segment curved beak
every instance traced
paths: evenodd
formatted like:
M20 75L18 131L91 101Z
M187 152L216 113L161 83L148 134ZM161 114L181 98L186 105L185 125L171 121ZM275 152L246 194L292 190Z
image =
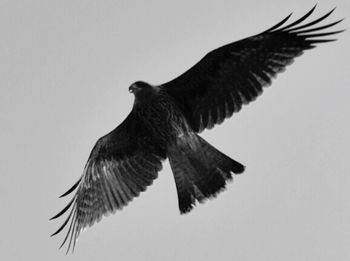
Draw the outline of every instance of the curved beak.
M134 84L132 84L129 88L129 92L132 93L133 93L138 89L140 89Z

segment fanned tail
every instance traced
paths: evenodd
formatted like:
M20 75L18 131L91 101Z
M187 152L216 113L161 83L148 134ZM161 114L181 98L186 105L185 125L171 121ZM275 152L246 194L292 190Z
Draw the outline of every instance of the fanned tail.
M186 134L179 137L177 143L169 148L168 156L175 180L178 194L180 213L188 213L194 206L196 201L201 202L205 199L214 197L225 188L227 181L232 180L232 173L239 174L243 172L245 168L242 164L230 158L216 149L202 138L195 134L191 133L192 134Z

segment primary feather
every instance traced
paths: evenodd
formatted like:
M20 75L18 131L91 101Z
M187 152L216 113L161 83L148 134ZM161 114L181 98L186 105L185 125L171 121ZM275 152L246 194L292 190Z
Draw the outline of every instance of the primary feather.
M315 6L305 16L286 26L281 26L290 18L291 14L276 25L261 33L221 47L212 51L186 72L173 80L162 85L163 89L179 104L192 128L197 132L212 128L215 124L219 124L240 110L243 104L247 104L254 100L263 92L263 88L271 83L272 78L281 72L306 50L313 48L319 43L334 41L334 39L324 39L323 37L339 33L343 31L335 31L324 33L318 32L338 24L341 20L319 27L311 28L311 26L317 24L325 19L332 13L334 9L322 17L304 25L299 25L310 16L315 9Z

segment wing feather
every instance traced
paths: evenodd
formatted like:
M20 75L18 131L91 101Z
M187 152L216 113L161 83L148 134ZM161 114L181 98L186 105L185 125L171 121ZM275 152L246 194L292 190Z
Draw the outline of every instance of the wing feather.
M204 58L183 74L171 81L161 85L162 89L174 99L183 112L191 126L196 132L200 132L206 128L210 129L216 124L223 122L224 118L228 118L240 110L243 104L247 104L256 99L263 91L263 87L270 85L272 80L297 58L306 50L314 48L316 44L333 41L324 37L330 36L343 32L342 30L327 32L322 31L340 23L343 19L321 26L313 27L326 19L333 13L334 9L319 18L303 24L315 10L316 4L308 13L290 24L285 25L291 14L277 24L261 33L218 48L207 54Z
M92 151L86 165L82 176L77 183L72 186L63 196L67 195L74 191L76 191L72 199L66 207L51 219L58 218L70 209L69 215L64 222L52 236L59 233L69 224L68 230L61 247L68 242L67 253L70 249L74 250L76 241L82 231L87 227L92 225L102 219L102 217L124 207L150 185L153 181L162 167L161 160L165 159L165 151L153 138L152 134L139 124L143 122L138 118L132 112L123 123L110 133L99 139Z

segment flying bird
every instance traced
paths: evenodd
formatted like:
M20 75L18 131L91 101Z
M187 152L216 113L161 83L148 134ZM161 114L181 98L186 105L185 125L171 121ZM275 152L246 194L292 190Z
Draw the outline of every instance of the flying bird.
M321 26L317 25L330 16L334 9L316 20L304 22L315 10L316 5L306 14L295 21L283 26L292 14L262 33L225 45L210 52L196 64L180 76L164 84L154 85L138 80L129 87L129 91L134 94L134 104L131 112L121 124L109 133L98 140L93 148L80 178L62 197L76 191L68 205L51 219L59 217L70 209L68 216L61 227L51 235L56 235L68 225L68 230L61 247L68 242L67 252L75 247L76 240L84 228L91 226L102 218L103 216L121 209L147 188L157 176L162 167L162 162L168 158L175 179L180 213L190 212L197 202L201 203L223 191L228 181L232 179L232 175L243 173L245 166L221 152L198 135L205 129L211 129L240 110L243 104L247 104L256 99L263 91L263 87L268 86L276 75L281 72L306 50L314 48L316 44L334 41L335 39L323 38L344 31L342 30L327 32L322 31L340 23L343 19Z

